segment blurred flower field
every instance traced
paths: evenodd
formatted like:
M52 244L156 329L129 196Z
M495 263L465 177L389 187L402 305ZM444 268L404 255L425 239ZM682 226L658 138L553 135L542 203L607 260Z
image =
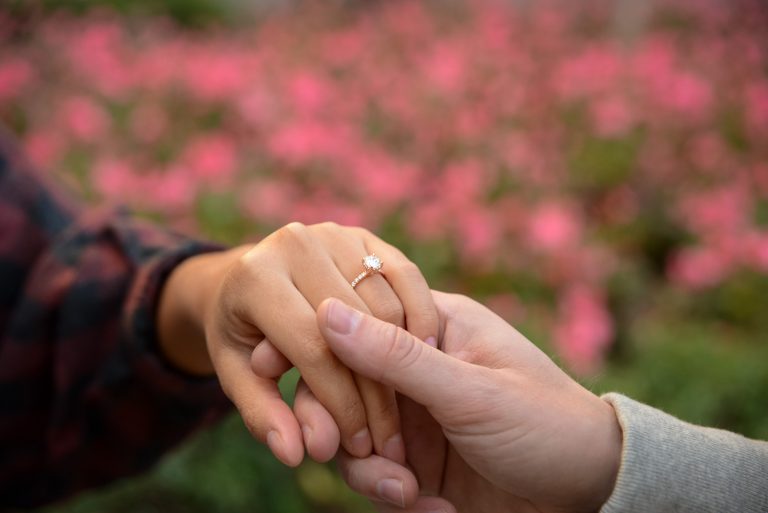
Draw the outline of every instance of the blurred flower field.
M432 286L479 297L549 351L595 391L619 390L691 420L768 438L768 63L768 15L759 1L659 1L645 22L628 31L617 23L615 2L394 1L387 2L299 3L257 19L187 28L164 16L120 15L104 7L76 16L49 10L31 19L0 9L0 119L18 133L32 159L97 204L122 204L177 229L229 243L255 239L292 220L312 223L327 220L366 226L401 248L422 267ZM113 512L132 497L158 497L159 506L146 499L143 511L360 511L360 505L323 466L306 464L296 474L280 468L250 442L234 420L193 442L150 477L72 506L72 511L98 511L106 503Z

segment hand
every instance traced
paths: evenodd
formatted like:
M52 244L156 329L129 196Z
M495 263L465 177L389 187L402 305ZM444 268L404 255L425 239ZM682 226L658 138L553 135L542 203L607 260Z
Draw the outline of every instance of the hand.
M360 310L410 330L421 337L437 336L437 313L428 287L418 268L398 250L361 228L342 227L332 223L307 226L292 222L254 246L244 246L224 252L197 256L182 263L167 280L159 307L158 324L160 344L169 359L183 369L200 375L215 371L224 391L237 407L248 429L257 439L267 443L277 458L291 466L300 464L306 447L312 457L323 462L334 456L340 443L347 452L363 458L372 451L404 463L404 451L394 391L352 373L330 352L317 327L315 309L327 297L336 297ZM302 375L293 412L282 400L276 380L295 365ZM386 277L372 274L353 289L349 282L362 271L361 257L374 252L384 261Z
M364 459L342 454L339 465L350 487L379 501L386 498L391 504L406 505L407 512L494 512L507 511L580 512L597 511L611 494L618 469L621 450L621 431L611 406L573 381L542 352L489 309L465 297L434 292L439 315L442 352L393 325L372 318L331 299L323 303L317 312L318 325L334 353L355 372L387 385L424 406L423 411L403 411L403 415L415 413L421 423L434 419L442 429L447 449L441 454L432 446L427 454L409 438L420 433L405 431L408 460L417 476L442 476L427 492L438 497L419 496L415 474L398 464L375 455ZM381 511L405 511L381 505Z

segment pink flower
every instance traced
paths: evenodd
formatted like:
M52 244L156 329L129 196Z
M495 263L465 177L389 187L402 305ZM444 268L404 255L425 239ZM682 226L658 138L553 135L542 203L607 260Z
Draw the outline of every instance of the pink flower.
M258 128L269 124L277 120L280 115L275 99L269 91L257 88L251 88L237 100L236 111L245 121L253 127Z
M455 222L458 226L458 247L462 255L466 260L488 264L492 263L496 258L495 254L500 240L500 230L494 215L490 210L476 207L458 212Z
M744 110L747 124L749 128L765 137L768 133L768 81L752 84L748 87L745 93L745 106Z
M625 135L632 127L634 123L634 117L626 101L618 95L597 100L592 104L591 111L592 122L597 135L604 137L615 137Z
M328 106L328 102L331 91L331 87L325 81L315 74L308 72L300 72L290 81L288 86L290 94L296 109L300 112L305 113L314 113Z
M27 154L32 162L37 166L42 169L50 170L62 157L65 150L65 143L58 130L54 129L50 130L46 130L40 129L29 134L25 137L24 146Z
M292 215L291 219L308 224L312 224L327 221L333 221L342 225L353 226L368 226L375 231L375 226L368 225L366 217L361 208L357 205L346 203L331 197L327 190L320 189L315 195L298 200L292 207Z
M185 168L173 167L164 172L148 176L145 185L152 206L159 207L162 211L170 213L179 212L187 212L190 208L196 196L197 191L195 181L189 179L189 173Z
M553 252L563 250L576 244L581 236L582 228L579 214L573 208L561 202L548 202L534 208L530 215L527 230L527 240L534 250L546 252Z
M240 196L240 206L247 216L262 223L285 224L294 217L293 207L300 196L299 190L287 179L278 180L258 181L254 180Z
M197 47L192 49L193 54L184 56L185 71L183 77L185 87L199 99L207 101L226 101L239 94L246 87L249 72L252 72L253 63L242 58L242 55L234 48Z
M738 232L747 221L747 213L752 204L746 189L738 184L730 184L719 188L683 195L678 204L678 215L685 226L697 234L704 236L708 236L719 233Z
M235 145L231 138L221 134L206 134L195 139L186 147L180 160L185 166L193 172L194 176L188 176L187 179L192 180L197 179L205 183L221 188L231 183L237 164L237 155Z
M572 368L577 372L584 374L594 372L600 364L603 353L611 341L614 334L614 327L612 319L599 292L581 285L575 285L568 288L561 294L558 307L558 318L554 333L554 341L560 352Z
M745 250L746 264L757 271L768 274L768 232L755 232L745 238Z
M597 94L615 88L622 71L621 62L614 48L604 45L596 44L573 56L569 56L560 63L553 76L552 83L555 89L559 91L562 97L567 100Z
M665 91L661 92L661 101L680 114L693 117L696 120L709 117L711 113L713 102L713 93L710 84L702 78L690 73L681 73L671 79L667 86Z
M487 170L483 167L482 163L474 159L469 159L464 161L453 163L447 166L442 172L441 183L438 190L442 200L452 207L456 208L476 201L483 192L488 182Z
M424 67L428 82L434 86L438 91L448 93L455 93L459 91L463 88L466 74L466 69L465 58L458 48L447 44L439 44L425 62Z
M109 118L101 106L88 97L82 96L74 96L64 100L59 114L63 125L72 135L75 139L83 142L90 143L96 142L98 139L106 137L106 132L110 122Z
M104 197L119 202L124 202L131 199L136 192L141 189L138 179L133 168L125 161L114 159L105 159L95 163L93 167L92 176L96 190Z
M711 132L706 132L692 139L689 148L689 158L696 166L699 169L713 173L729 173L728 168L733 166L728 160L729 153L724 140L718 134Z
M70 62L70 66L78 73L83 75L90 84L95 87L97 91L109 97L114 97L122 95L133 85L133 77L130 72L130 67L127 62L127 55L120 50L125 49L123 27L114 21L97 21L92 20L89 24L82 26L74 34L68 35L66 43L62 50L66 52Z
M448 228L450 221L450 207L438 199L430 201L422 202L424 201L417 202L411 207L410 212L407 218L407 226L409 233L418 240L433 240L444 236Z
M671 281L688 289L697 290L714 286L723 280L730 271L729 259L723 254L710 248L701 247L699 248L689 248L681 250L673 257L668 267L668 276Z
M322 46L322 52L325 58L331 63L338 66L351 66L361 59L367 47L364 33L354 27L351 27L332 32L325 37Z
M315 121L302 120L290 123L280 128L271 135L267 143L269 149L273 155L293 165L304 165L314 160L331 157L347 152L349 147L356 147L346 126L337 127Z
M8 101L19 95L31 82L35 74L31 65L26 60L15 57L5 57L0 63L0 103Z
M408 164L398 162L386 154L372 150L367 150L353 156L351 173L355 176L354 186L355 190L359 191L360 197L364 198L387 209L407 199L416 189L419 176L419 170Z

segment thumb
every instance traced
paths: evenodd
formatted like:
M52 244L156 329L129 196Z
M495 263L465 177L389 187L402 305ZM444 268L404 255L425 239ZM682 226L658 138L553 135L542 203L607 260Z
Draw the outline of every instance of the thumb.
M430 346L401 328L353 309L337 299L329 298L320 305L317 314L319 328L331 349L342 362L355 372L371 379L389 386L427 407L459 399L462 376L467 373L466 364Z

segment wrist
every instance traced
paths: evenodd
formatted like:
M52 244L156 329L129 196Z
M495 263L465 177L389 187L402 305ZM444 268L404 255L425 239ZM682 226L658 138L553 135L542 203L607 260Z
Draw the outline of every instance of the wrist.
M614 409L612 405L602 399L595 397L597 406L595 418L598 426L595 430L594 454L595 460L592 466L594 470L592 491L589 495L591 499L582 511L598 512L608 500L613 492L621 463L621 459L623 444L622 430Z
M214 370L208 354L205 335L205 322L213 305L218 287L231 263L243 252L236 248L231 250L203 254L186 259L177 266L168 277L161 293L156 322L159 346L164 355L171 364L183 371L194 375L205 376L214 374Z

